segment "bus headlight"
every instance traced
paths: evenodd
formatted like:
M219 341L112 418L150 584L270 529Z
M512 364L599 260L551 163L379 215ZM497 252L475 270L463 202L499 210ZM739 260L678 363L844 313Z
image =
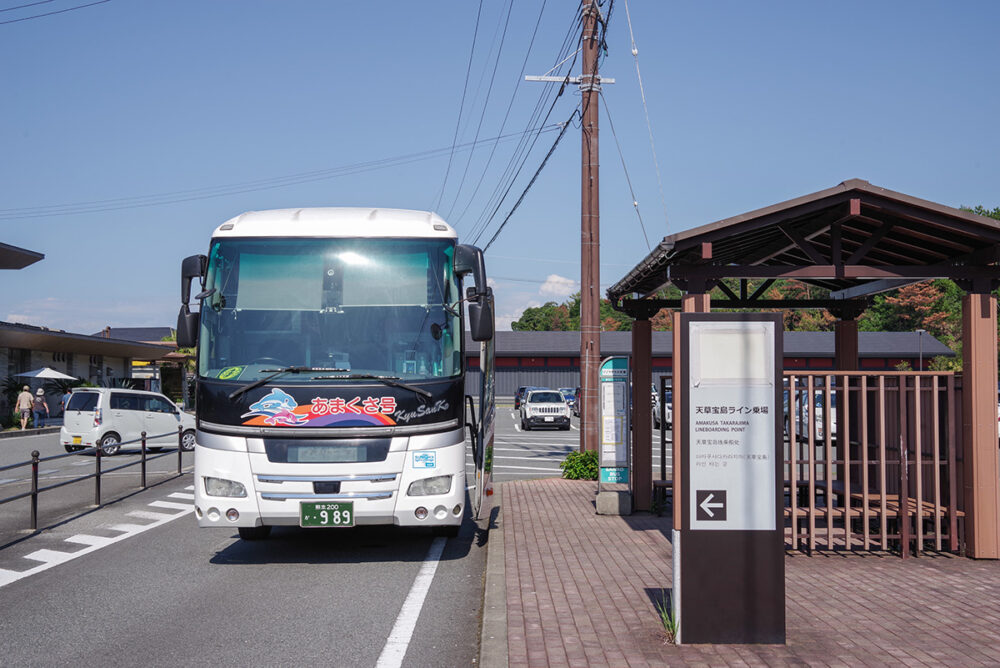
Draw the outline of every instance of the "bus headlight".
M408 496L442 495L450 492L452 484L453 475L444 475L417 480L410 484L407 493Z
M233 497L242 498L247 496L246 490L243 484L235 481L205 476L203 478L205 493L210 496L223 497Z

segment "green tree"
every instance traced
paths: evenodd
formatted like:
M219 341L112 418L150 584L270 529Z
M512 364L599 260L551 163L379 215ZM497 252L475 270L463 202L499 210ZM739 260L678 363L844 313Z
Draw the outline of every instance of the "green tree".
M575 293L561 304L551 301L540 306L526 308L519 319L510 323L513 331L578 331L580 327L580 308L581 298L580 293ZM601 300L599 317L603 331L629 331L632 327L631 317L614 310L608 300Z

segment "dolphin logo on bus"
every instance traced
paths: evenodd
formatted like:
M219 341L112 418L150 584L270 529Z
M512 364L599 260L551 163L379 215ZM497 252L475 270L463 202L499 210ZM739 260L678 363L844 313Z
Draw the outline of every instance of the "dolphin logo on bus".
M267 395L249 406L249 411L241 416L242 418L263 416L266 424L273 425L283 425L287 426L300 425L308 422L308 418L293 411L299 406L292 396L282 390L275 388Z

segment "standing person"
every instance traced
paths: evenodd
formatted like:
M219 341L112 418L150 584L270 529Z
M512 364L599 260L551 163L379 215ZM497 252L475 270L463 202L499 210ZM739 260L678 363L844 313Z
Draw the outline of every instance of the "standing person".
M49 410L45 398L45 394L43 388L38 388L32 406L34 417L34 425L36 428L40 428L44 427L44 419L42 415L44 411L46 418L49 414Z
M67 388L61 399L61 410L64 415L66 412L72 392L72 388Z
M31 414L33 399L30 393L30 389L28 385L24 385L22 391L18 396L16 400L15 409L20 414L21 426L21 430L25 430L27 425L28 420Z

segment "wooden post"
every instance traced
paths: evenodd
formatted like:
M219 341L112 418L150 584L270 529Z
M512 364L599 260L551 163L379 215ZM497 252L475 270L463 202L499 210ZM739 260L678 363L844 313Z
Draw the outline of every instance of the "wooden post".
M633 508L638 511L649 511L652 506L652 440L651 405L652 363L651 324L650 319L637 319L633 321L632 338L632 348L633 418L632 423L633 437L632 444Z
M962 301L963 333L963 373L962 406L964 460L964 492L966 519L967 554L973 558L1000 559L1000 534L997 529L1000 518L1000 459L998 455L997 388L997 299L987 291L966 294Z

